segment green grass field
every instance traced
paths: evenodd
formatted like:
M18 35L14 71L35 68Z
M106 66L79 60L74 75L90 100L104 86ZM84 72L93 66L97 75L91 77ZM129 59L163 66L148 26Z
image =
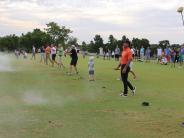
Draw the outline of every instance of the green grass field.
M119 76L119 72L112 69L118 65L115 61L104 61L101 59L95 59L95 68L96 82L88 82L88 69L87 65L88 59L84 59L80 58L78 68L81 75L67 76L65 71L38 63L40 61L25 60L21 59L17 60L11 55L11 66L15 71L0 71L0 138L180 138L184 136L184 128L179 125L184 121L184 91L183 87L184 79L184 69L172 68L168 66L163 66L152 63L134 63L134 69L138 76L138 80L132 80L132 76L129 77L133 84L137 85L137 94L133 97L130 93L128 98L123 98L119 96L120 92L123 87L121 82L116 80ZM151 103L151 107L144 107L140 104L145 100ZM65 65L69 65L69 58L64 59Z

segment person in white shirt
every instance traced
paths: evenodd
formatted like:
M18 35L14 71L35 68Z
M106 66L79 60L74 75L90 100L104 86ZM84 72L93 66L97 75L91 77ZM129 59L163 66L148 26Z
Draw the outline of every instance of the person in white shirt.
M34 59L35 61L36 57L36 49L34 45L33 44L32 51L32 56L31 60Z
M90 57L89 60L88 66L89 70L89 81L94 81L95 80L94 77L94 57Z
M130 66L130 73L132 73L134 79L136 79L136 76L134 71L133 70L133 59L130 63L129 68ZM134 60L135 54L135 49L133 48L131 48L132 56Z
M118 61L119 63L120 50L118 46L117 46L115 50L115 61Z
M52 63L52 67L54 67L54 63L56 63L58 66L58 64L56 60L56 48L52 43L51 47L51 51Z
M140 55L141 61L144 61L145 51L144 47L142 46L140 50Z
M159 63L161 61L162 57L162 50L160 46L157 50L157 58L158 62L156 63Z

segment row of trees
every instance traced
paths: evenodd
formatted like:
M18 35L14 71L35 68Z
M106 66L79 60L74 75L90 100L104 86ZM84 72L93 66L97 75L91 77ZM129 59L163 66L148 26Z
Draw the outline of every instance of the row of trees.
M43 31L39 29L35 29L31 32L29 32L20 36L16 36L15 34L6 36L4 37L0 37L0 50L3 51L7 50L10 51L17 49L23 49L29 51L31 50L33 45L37 48L38 48L44 45L53 43L54 44L62 44L64 47L66 44L66 42L72 43L72 41L74 41L72 37L68 36L72 33L72 31L64 26L61 26L61 27L56 23L52 22L47 24L47 28L43 29L45 30Z
M57 44L55 45L61 44L65 47L72 46L70 45L75 45L81 48L81 50L97 53L95 52L98 52L100 47L110 49L108 50L114 51L117 46L121 47L122 42L129 39L124 34L120 40L116 39L112 34L108 38L108 42L104 44L103 38L99 35L97 34L90 43L82 42L81 46L77 43L77 38L71 36L72 30L69 29L64 26L60 26L56 23L55 22L51 22L45 25L47 26L43 31L39 29L35 29L31 32L29 32L20 36L12 35L1 37L0 38L0 50L2 51L9 50L7 51L12 51L16 49L23 49L29 51L30 51L33 45L37 48L47 44ZM132 41L132 46L137 49L140 49L142 45L145 48L149 47L154 50L155 50L159 47L164 48L168 46L179 46L178 44L172 45L169 44L171 43L167 40L160 41L159 44L150 44L149 40L144 38L142 39L136 38L134 38L130 41Z
M87 42L82 42L82 44L81 46L83 50L86 50L92 52L97 52L100 47L104 48L108 48L109 50L114 51L117 46L120 48L121 48L122 44L125 40L129 40L130 39L125 36L124 34L120 40L116 39L113 35L110 35L108 38L108 42L106 43L104 43L103 39L100 35L96 35L92 41L88 44L85 43ZM170 40L164 40L159 42L159 44L150 44L150 41L148 39L142 38L143 39L136 38L132 38L134 39L130 40L132 42L132 46L136 49L140 49L143 45L144 48L150 47L154 53L155 51L156 53L156 49L159 47L161 47L163 49L167 47L178 47L181 45L177 44L173 44L171 45L169 41Z

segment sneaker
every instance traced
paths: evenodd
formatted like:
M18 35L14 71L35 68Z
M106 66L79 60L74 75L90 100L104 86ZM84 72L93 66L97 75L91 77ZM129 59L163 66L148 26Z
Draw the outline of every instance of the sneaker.
M136 93L136 87L134 87L134 90L133 88L132 92L133 97Z
M120 96L123 96L124 94L125 93L120 93Z
M123 93L121 93L120 96L123 97L129 97Z

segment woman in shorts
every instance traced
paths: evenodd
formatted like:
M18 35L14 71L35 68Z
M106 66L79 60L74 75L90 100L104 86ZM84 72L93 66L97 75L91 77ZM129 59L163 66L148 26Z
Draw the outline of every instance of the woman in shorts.
M66 54L70 55L71 59L70 65L70 69L68 75L71 75L72 73L72 69L73 67L76 73L77 74L78 74L77 65L78 59L77 50L76 50L74 45L73 44L71 51L66 53Z
M52 67L54 67L54 63L56 63L58 66L58 64L56 60L56 48L52 43L51 47L51 51L52 63Z

